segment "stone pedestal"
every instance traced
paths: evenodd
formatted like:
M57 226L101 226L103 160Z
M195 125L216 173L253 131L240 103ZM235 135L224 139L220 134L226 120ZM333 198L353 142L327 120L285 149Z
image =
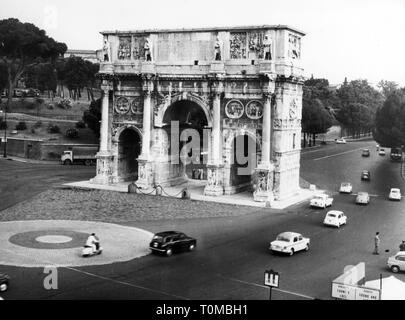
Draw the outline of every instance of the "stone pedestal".
M94 178L90 179L90 183L97 184L108 184L113 183L112 178L112 168L111 166L113 162L113 157L110 153L106 152L99 152L96 154L97 164L97 174Z
M220 61L213 61L212 63L211 61L210 69L209 73L216 74L225 74L225 66L224 62Z
M218 165L207 165L207 184L205 187L204 191L204 195L213 196L218 196L223 195L222 174L222 166Z
M254 201L263 202L270 202L270 205L274 200L274 196L272 191L273 189L273 180L274 170L272 164L265 166L260 166L255 169L255 176L256 186L255 190L253 194L254 198Z
M138 158L138 179L136 182L137 186L142 189L148 189L152 187L153 187L153 180L152 167L153 163L150 160Z
M264 74L271 74L275 73L275 65L273 61L268 60L264 60L259 62L259 73Z
M141 73L146 74L155 74L156 72L155 63L150 61L143 61L141 65Z
M108 74L113 74L114 72L114 65L110 62L104 62L100 63L100 72Z

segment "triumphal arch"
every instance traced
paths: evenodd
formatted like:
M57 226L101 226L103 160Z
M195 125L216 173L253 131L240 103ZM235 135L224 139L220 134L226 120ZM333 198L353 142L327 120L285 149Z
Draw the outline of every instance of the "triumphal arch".
M301 67L301 41L304 33L291 27L265 25L244 27L163 30L103 31L103 48L99 75L102 80L102 111L100 149L97 155L97 175L91 182L101 184L112 184L124 181L134 181L138 187L147 189L159 185L164 186L181 184L193 179L206 180L204 194L214 196L251 190L253 198L258 201L279 200L288 197L299 189L300 150L303 71Z

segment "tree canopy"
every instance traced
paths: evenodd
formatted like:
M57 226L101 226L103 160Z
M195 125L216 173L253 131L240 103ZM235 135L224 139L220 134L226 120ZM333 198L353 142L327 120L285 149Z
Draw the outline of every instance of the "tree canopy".
M383 105L376 113L375 124L374 139L383 146L390 147L399 147L405 144L405 88L394 91L390 93Z
M67 46L63 43L58 42L47 36L45 31L30 23L23 23L13 17L8 19L0 20L0 61L5 64L7 71L7 75L9 94L9 102L11 99L13 90L17 82L28 68L40 63L51 62L63 54L67 50Z

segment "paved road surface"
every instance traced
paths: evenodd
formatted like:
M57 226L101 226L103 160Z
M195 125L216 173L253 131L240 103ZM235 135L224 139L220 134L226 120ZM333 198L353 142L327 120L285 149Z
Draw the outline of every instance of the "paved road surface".
M247 216L229 218L199 219L137 223L132 225L154 232L166 229L179 229L198 238L198 246L195 252L176 255L169 258L151 255L128 262L99 267L59 269L59 290L48 290L43 289L42 282L45 276L40 268L25 269L13 267L1 267L1 271L6 272L13 277L12 289L3 295L5 299L97 299L268 299L268 289L262 286L264 269L272 268L280 273L280 291L273 291L273 299L330 299L331 281L342 273L344 266L365 262L367 280L377 279L381 272L384 276L392 274L385 267L387 257L397 250L400 240L405 239L405 198L400 202L391 202L386 199L390 187L399 187L405 192L405 182L399 177L399 164L391 162L388 155L381 157L375 151L375 143L365 141L349 143L345 145L330 145L318 150L305 151L302 156L302 177L321 187L336 191L341 181L351 181L354 187L354 192L367 191L374 195L369 206L354 205L354 195L334 194L334 209L344 210L348 217L348 225L337 229L325 227L321 224L327 210L310 209L306 202L271 215L263 209ZM298 253L292 257L272 254L268 250L268 243L279 233L288 230L300 232L311 239L311 249L307 252ZM373 238L376 231L381 233L381 255L371 255L373 248ZM360 172L365 169L371 171L371 182L360 182ZM361 150L368 146L372 151L370 159L361 157ZM399 274L399 278L405 281L405 274ZM40 172L36 179L42 179Z

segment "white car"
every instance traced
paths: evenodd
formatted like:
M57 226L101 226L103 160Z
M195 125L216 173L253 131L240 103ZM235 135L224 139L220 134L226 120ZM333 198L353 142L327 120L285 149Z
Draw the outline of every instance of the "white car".
M379 155L385 156L386 153L384 149L382 147L379 151Z
M310 206L313 207L325 208L329 206L332 206L333 200L333 198L328 196L327 194L317 194L319 195L315 195L310 201Z
M331 226L335 226L339 228L341 225L345 225L347 222L347 217L342 211L332 210L330 211L328 211L324 219L324 224L327 225Z
M346 144L346 140L344 138L340 138L336 140L336 143L339 144Z
M401 199L401 193L399 188L391 188L389 195L389 200L396 200L400 201Z
M387 261L387 265L391 270L392 272L397 273L400 271L405 271L405 252L403 251L399 251L399 252L394 255L394 256L389 257Z
M292 255L296 252L303 250L308 251L310 243L310 239L304 237L300 234L295 232L284 232L279 234L276 238L276 240L271 242L269 249L273 251L284 253L289 253L287 254Z
M356 204L367 204L365 205L369 204L370 200L370 197L368 193L366 192L359 192L357 195L356 200Z
M352 191L352 184L348 182L342 182L339 190L340 193L351 193Z

